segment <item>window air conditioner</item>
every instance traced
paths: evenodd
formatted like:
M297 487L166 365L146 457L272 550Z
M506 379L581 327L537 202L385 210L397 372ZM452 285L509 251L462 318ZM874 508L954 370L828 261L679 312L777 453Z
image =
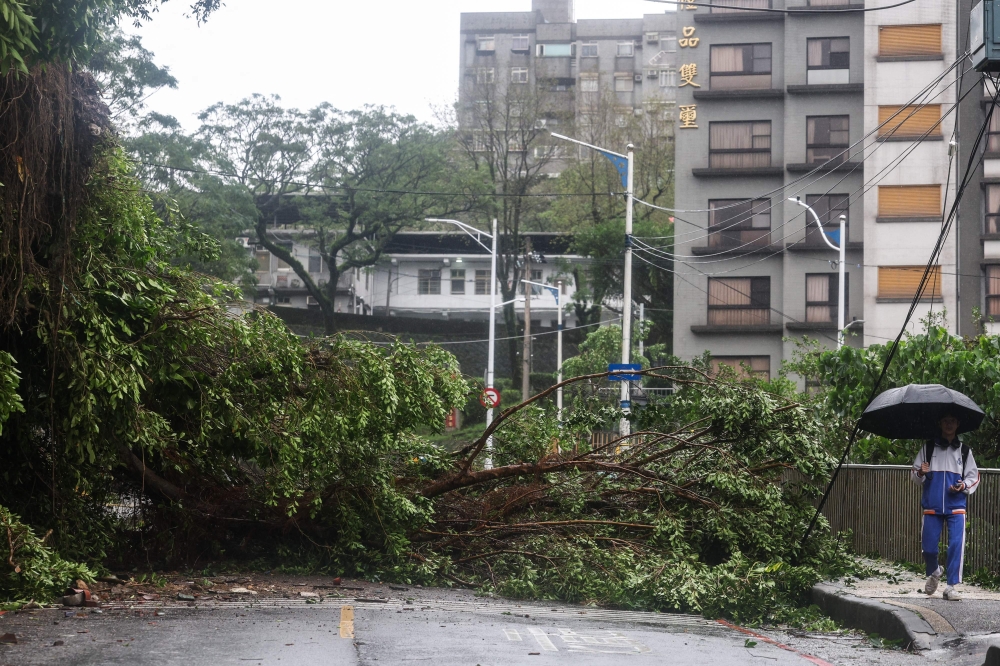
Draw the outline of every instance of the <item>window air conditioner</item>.
M648 43L659 43L659 32L647 32L645 35L645 41Z
M634 81L638 83L642 83L643 78L642 74L635 74L634 77Z
M659 74L658 70L654 69L647 69L645 74L647 78L654 79L658 78Z
M300 288L301 284L300 280L296 279L292 279L294 280L291 280L291 287L294 288Z

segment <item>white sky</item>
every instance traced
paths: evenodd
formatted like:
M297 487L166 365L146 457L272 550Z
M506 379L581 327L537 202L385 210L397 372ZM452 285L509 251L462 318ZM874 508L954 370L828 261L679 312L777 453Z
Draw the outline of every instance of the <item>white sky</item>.
M529 11L531 0L281 0L230 0L202 26L184 16L190 1L171 0L150 23L137 30L158 64L168 66L179 82L178 89L162 89L149 98L147 108L175 116L189 130L197 126L196 113L218 101L234 102L255 92L280 95L285 105L306 109L324 101L344 110L367 104L383 104L430 122L434 108L454 102L458 83L459 13L478 11ZM673 6L638 0L576 0L576 19L641 17L642 13L658 13Z

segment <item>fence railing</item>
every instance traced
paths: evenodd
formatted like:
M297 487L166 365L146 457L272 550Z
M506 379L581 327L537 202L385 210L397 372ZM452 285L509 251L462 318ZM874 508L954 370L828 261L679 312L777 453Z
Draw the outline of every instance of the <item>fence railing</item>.
M922 562L920 541L922 516L920 505L921 488L910 480L910 467L898 465L845 465L835 482L823 511L834 533L850 529L852 533L852 546L857 554L876 554L885 559ZM965 572L973 572L983 568L996 572L1000 571L1000 469L980 469L981 480L976 492L968 497ZM784 478L790 482L794 477L789 474Z

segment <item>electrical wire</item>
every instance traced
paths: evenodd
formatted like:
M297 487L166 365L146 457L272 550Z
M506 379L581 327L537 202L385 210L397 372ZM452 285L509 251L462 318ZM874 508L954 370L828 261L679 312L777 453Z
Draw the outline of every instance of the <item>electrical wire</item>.
M946 77L967 57L969 53L965 53L960 56L931 81L906 102L894 113L859 139L825 162L818 165L809 172L789 182L767 192L753 197L749 197L738 203L714 209L676 209L659 206L634 197L633 201L664 212L675 213L693 213L710 212L738 206L744 201L748 200L768 198L777 193L789 188L820 172L822 177L830 172L822 172L822 166L845 155L850 156L851 151L860 146L864 148L864 142L875 134L882 128L895 120L898 115L915 104L922 108L928 102L918 103L920 99L930 93L937 84ZM933 96L935 97L954 84L950 85ZM909 113L904 121L913 115L915 110Z
M415 345L445 345L466 344L485 343L490 341L489 338L476 340L444 341L439 342L435 341L422 341L414 342ZM615 318L578 326L570 329L563 329L563 333L574 330L610 324L621 320L621 317ZM532 338L548 335L556 334L560 332L557 328L555 330L536 333L532 333L528 336ZM495 342L505 341L517 339L523 339L523 335L509 336L492 339ZM373 342L373 344L393 344L386 342ZM352 331L345 331L346 334Z
M959 104L975 89L973 88L963 94L941 117L935 124L918 137L914 138L910 146L898 156L892 160L858 189L848 195L848 207L880 182L907 157L941 124L948 115L959 108ZM661 249L644 243L641 239L633 238L635 242L645 247L649 251L667 260L692 259L702 260L695 262L679 262L687 265L716 263L733 259L732 253L740 249L753 246L756 241L751 241L716 253L704 255L683 255L657 251ZM784 222L769 233L780 229L795 220L801 215L805 215L807 211L803 211ZM852 173L853 169L828 189L824 196L830 195L836 187ZM759 263L784 251L782 247L755 263ZM730 254L729 258L709 260L703 260L707 257L723 256ZM784 236L776 244L780 244L796 232ZM777 205L772 204L769 211Z
M952 225L956 216L960 202L971 179L974 169L977 170L985 157L985 151L977 157L980 146L989 126L1000 95L1000 83L993 79L995 92L989 109L974 142L966 168L950 211L943 221L940 233L926 265L920 282L912 300L900 331L890 347L880 373L869 394L865 409L870 405L877 395L908 324L920 302L933 266L940 256ZM860 430L860 419L855 425L844 451L800 543L800 549L804 546L814 527L843 465L847 459ZM984 74L983 81L988 78Z

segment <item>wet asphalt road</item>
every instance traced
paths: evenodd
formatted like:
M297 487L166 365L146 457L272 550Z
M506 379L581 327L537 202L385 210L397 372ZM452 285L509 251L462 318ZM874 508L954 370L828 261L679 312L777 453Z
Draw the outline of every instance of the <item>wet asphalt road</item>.
M223 664L284 666L324 664L431 664L435 666L494 666L528 664L587 665L633 663L639 665L684 664L693 666L847 664L906 666L938 659L873 648L859 637L811 637L768 631L768 636L791 647L787 650L726 626L695 617L607 611L564 605L521 604L508 601L485 602L458 591L423 591L423 595L372 603L333 598L314 605L291 601L262 604L218 604L211 608L166 607L161 610L122 608L95 613L39 610L0 617L0 634L15 633L17 645L0 645L0 666L129 664L134 666ZM953 665L982 664L981 657L954 652L938 655Z

